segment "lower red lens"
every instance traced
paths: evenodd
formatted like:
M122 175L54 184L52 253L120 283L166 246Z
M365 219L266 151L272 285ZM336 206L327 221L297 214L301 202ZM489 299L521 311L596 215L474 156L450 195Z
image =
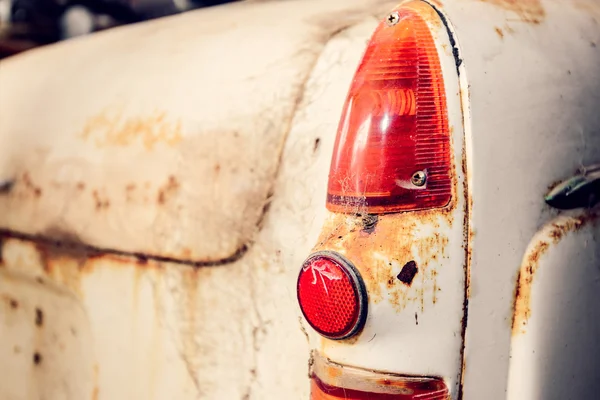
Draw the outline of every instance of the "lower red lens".
M335 363L314 351L311 367L311 400L436 400L450 400L449 390L443 379L435 377L413 376L406 376L387 373Z
M414 388L406 387L404 394L392 393L376 393L331 386L326 384L314 377L311 383L311 400L405 400L444 400L449 399L449 393L442 381L431 381L430 388Z
M366 302L363 298L364 294L363 286L357 271L340 255L333 253L317 253L310 257L304 264L298 277L297 292L299 304L306 319L317 332L329 338L338 339L348 337L357 332L363 318Z

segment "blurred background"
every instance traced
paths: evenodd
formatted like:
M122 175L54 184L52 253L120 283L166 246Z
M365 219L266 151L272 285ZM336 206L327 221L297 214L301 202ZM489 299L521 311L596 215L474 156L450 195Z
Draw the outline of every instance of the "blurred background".
M174 14L194 9L228 3L239 0L0 0L0 59L10 56L35 47L83 35L117 26L151 19Z

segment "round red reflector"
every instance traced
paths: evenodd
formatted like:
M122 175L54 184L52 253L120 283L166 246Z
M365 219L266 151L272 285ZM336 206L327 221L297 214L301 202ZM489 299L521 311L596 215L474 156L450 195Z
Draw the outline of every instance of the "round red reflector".
M310 325L320 334L331 339L345 339L357 333L362 327L366 318L367 304L366 292L363 281L355 267L348 261L340 255L333 252L325 251L314 253L304 262L299 275L297 285L297 294L300 307L304 316Z

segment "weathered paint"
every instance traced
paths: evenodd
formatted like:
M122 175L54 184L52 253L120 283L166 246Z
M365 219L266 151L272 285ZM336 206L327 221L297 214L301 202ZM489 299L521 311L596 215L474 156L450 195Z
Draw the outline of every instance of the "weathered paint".
M546 221L555 215L543 202L548 184L568 174L579 166L594 163L598 153L598 136L594 134L600 125L597 101L598 66L600 54L590 43L598 40L598 14L584 11L570 1L540 1L545 16L538 23L526 22L515 12L489 2L460 0L444 3L444 11L454 30L465 72L461 77L467 80L471 105L466 144L469 191L472 206L469 210L470 232L465 238L470 259L467 325L465 335L463 397L467 399L484 398L494 400L505 398L512 333L511 326L515 281L530 239ZM504 32L503 38L497 34L496 26ZM588 5L596 7L593 1L587 1Z
M365 283L370 301L376 303L386 298L397 311L401 311L409 304L418 304L421 312L427 307L435 304L438 292L442 290L437 283L437 268L441 268L448 259L446 248L448 241L446 233L452 222L452 214L448 211L421 211L423 212L382 215L376 227L370 232L366 230L365 221L361 216L338 214L332 213L326 221L317 245L312 251L333 250L343 255L357 266ZM409 289L400 283L396 277L400 272L403 266L414 259L419 271L414 284Z
M137 142L141 142L144 146L146 150L153 150L154 146L160 144L164 144L168 146L173 146L181 142L182 138L181 127L181 120L170 121L166 112L155 111L147 116L127 119L124 116L122 110L104 110L99 114L90 118L85 124L80 134L81 139L91 141L98 147L111 146L127 147L133 145Z
M3 268L0 263L0 339L0 373L2 380L0 387L0 399L95 399L94 394L98 392L98 385L89 324L85 311L76 299L61 287L48 280L35 279L18 271L10 271Z
M600 298L600 258L598 208L590 210L583 209L561 214L545 224L533 238L526 253L521 269L522 278L519 282L510 352L510 365L506 398L511 400L532 399L596 398L600 387L597 377L600 354L598 339L600 332L600 312L598 305Z
M11 93L14 109L0 108L0 150L10 156L0 157L0 218L15 224L4 230L3 267L50 282L50 275L75 294L91 321L99 384L88 392L101 399L166 398L203 398L306 398L306 344L298 323L293 287L297 269L316 241L323 221L326 176L335 128L352 73L375 22L365 7L349 12L351 19L340 21L340 12L307 15L307 4L292 1L266 5L255 14L239 5L212 11L198 24L198 13L111 32L33 52L0 65L1 94ZM463 368L465 398L500 399L506 391L513 283L527 242L551 212L537 203L550 183L582 163L597 161L597 109L598 55L597 8L592 2L544 2L545 19L538 24L524 23L511 11L479 1L443 1L458 44L443 43L440 50L449 56L460 43L460 95L466 138L464 149L465 182L459 182L467 211L452 222L465 221L463 256L450 254L450 259L473 259L462 278L474 284L465 286L469 312ZM277 58L253 76L244 75L238 52L218 52L218 66L240 64L227 76L216 76L212 81L250 90L226 95L233 108L245 109L238 99L259 98L263 102L234 121L197 115L212 124L200 126L190 115L203 112L199 104L222 104L217 85L209 82L202 89L216 98L191 100L177 81L183 80L193 93L201 62L190 54L216 54L189 38L210 42L215 39L202 30L218 25L233 36L231 49L246 35L235 28L241 20L248 29L289 30L296 39L282 47L297 50L292 56L279 48L263 47L311 70L306 82L292 74L283 77L269 72L289 65ZM237 173L228 169L248 142L237 137L252 133L279 138L281 164L260 177L261 187L248 210L215 227L211 213L178 214L178 196L165 196L167 206L159 206L161 189L177 187L179 196L188 196L193 186L227 187L231 180L207 178ZM79 136L87 121L103 112L109 103L103 100L85 107L81 103L94 101L83 92L75 100L70 90L43 91L64 75L80 79L86 89L100 95L113 91L106 82L151 82L146 89L126 87L137 94L135 107L124 108L123 121L147 119L160 109L173 127L182 119L183 141L172 146L160 140L145 148L143 134L131 135L128 147L97 145ZM414 337L436 344L435 339L410 330L412 326L432 326L430 318L444 321L442 296L422 314L406 309L393 338L402 345ZM80 77L87 68L73 68L72 62L90 57L93 62L119 59L109 81L104 70ZM156 47L156 58L168 60L168 65L149 63L140 68L131 49L143 42ZM380 332L353 343L371 363L366 343L383 350ZM393 370L392 361L407 362L406 371L421 361L386 352L384 369ZM232 145L217 153L204 152L202 145L215 136ZM192 233L199 239L186 244L177 234L190 228L185 221L207 224ZM64 123L48 124L48 115L40 112L35 119L22 117L35 103ZM72 152L97 157L93 168L67 157ZM153 101L157 94L183 99L171 108ZM183 207L215 210L198 195ZM273 130L251 123L267 115L273 118ZM186 123L203 137L189 146ZM297 33L295 19L309 21L306 35ZM288 81L298 96L277 95ZM205 244L212 237L226 246L216 250ZM23 319L37 329L34 310ZM447 363L442 354L432 354L436 366ZM52 153L30 148L45 141ZM39 74L40 64L60 73ZM253 42L264 44L271 36L257 36ZM319 56L304 50L303 44L314 47ZM164 250L148 255L144 246ZM501 27L506 35L501 39L493 27ZM106 163L108 157L119 162L117 168ZM289 127L287 140L276 136ZM45 312L43 327L54 320ZM79 253L94 262L81 264ZM379 230L380 220L366 229ZM388 305L396 314L387 298L376 305ZM454 251L450 238L445 251ZM44 252L55 254L42 262ZM439 283L444 296L448 284ZM333 23L339 30L323 29ZM123 176L132 169L137 176ZM469 110L469 94L475 108ZM285 111L272 106L285 104ZM195 269L191 266L221 266Z
M150 218L163 192L166 206L190 191L192 187L205 185L205 174L223 174L222 186L209 185L208 190L227 190L231 166L251 168L233 153L243 150L264 156L260 149L246 145L219 148L217 155L183 148L187 140L183 123L184 140L173 147L157 141L150 151L143 146L140 135L127 149L119 146L97 146L73 133L74 147L85 145L116 156L126 149L129 157L139 152L156 156L174 149L186 156L176 161L186 163L192 158L203 159L206 169L180 172L154 158L148 170L130 158L127 169L136 172L136 179L126 179L110 165L102 164L106 172L92 180L69 175L62 187L72 198L45 187L36 172L44 169L29 158L21 161L29 167L31 182L42 189L42 197L55 207L47 210L40 202L37 217L60 222L47 227L43 232L2 230L3 268L50 282L73 294L89 319L92 341L87 347L93 351L97 365L98 389L90 396L99 400L160 399L205 399L307 398L306 358L310 350L297 318L300 314L293 289L299 266L317 239L325 215L324 206L326 177L339 115L350 80L367 39L376 22L373 13L383 16L394 2L327 2L310 3L282 2L260 5L262 11L249 11L240 4L218 11L207 11L222 29L239 39L249 40L243 31L234 31L226 21L254 21L270 32L290 29L299 41L286 45L299 58L319 53L298 98L281 155L281 166L260 203L260 230L253 225L250 243L241 251L224 258L194 258L209 238L219 241L237 233L238 225L211 226L209 212L200 214L207 235L196 230L197 242L179 248L176 259L138 251L130 242L145 239L128 236L121 247L106 246L79 230L85 224L100 235L112 235L98 218L111 219L115 210L122 210L121 221L138 225L142 207ZM269 132L261 132L254 122L280 116L272 103L285 102L285 96L272 95L271 88L292 85L289 77L281 80L264 68L248 81L240 63L232 64L232 84L238 85L240 102L245 104L262 90L266 91L269 112L241 107L245 114L236 121L229 120L225 109L219 125L237 130L238 135L252 141L259 136L269 140ZM106 39L103 58L122 47L123 36L147 35L141 27L132 26L103 37L81 39L93 48ZM163 227L166 241L188 227L185 215L172 212L161 214L149 234ZM211 44L213 38L200 38L197 20L188 15L157 23L175 27L161 32L162 37L177 35L182 25L191 24L186 35ZM14 218L30 228L33 216L18 213L18 200L0 202L1 218ZM65 207L69 198L82 207L80 225L69 226L70 217L55 218ZM203 138L231 143L233 133L204 126ZM281 15L293 15L292 21L303 20L311 34L316 34L323 47L295 31L299 25ZM284 57L271 62L271 69L287 69L285 55L269 44L269 51ZM89 221L87 207L95 211L94 190L101 201L110 203ZM203 57L191 57L188 67L198 74L198 65L205 65ZM155 73L172 83L170 72L177 64L171 64ZM196 101L188 105L196 115L207 101ZM56 57L52 48L40 50L40 59ZM205 96L218 93L218 84L204 86ZM129 111L122 114L124 119L152 114ZM0 142L17 140L0 128ZM98 115L105 107L100 103L89 115ZM341 28L327 36L322 32L332 26ZM214 209L200 202L194 205L199 210ZM15 73L1 64L0 75ZM128 81L145 82L148 77L138 76ZM189 44L191 53L203 52L193 44ZM255 43L272 42L267 34ZM192 252L189 260L184 258L186 246ZM168 121L175 121L178 114L171 111ZM348 13L342 18L331 6ZM221 69L228 61L216 57ZM273 132L288 129L275 124ZM76 42L65 46L82 50ZM223 76L212 81L221 83L229 77ZM126 226L121 234L134 235ZM273 80L273 85L263 84L262 79ZM61 151L58 138L53 150ZM49 162L44 168L57 172ZM66 110L57 113L68 119ZM129 65L126 56L119 63ZM71 400L91 398L79 395ZM77 210L70 205L67 214ZM169 40L168 51L175 50Z
M521 334L526 332L527 323L531 315L531 292L534 279L542 259L552 248L562 240L564 236L577 231L587 225L596 221L599 216L594 212L584 212L574 217L572 216L565 216L561 217L544 227L534 238L530 244L527 252L526 252L517 277L515 291L512 321L512 329L513 335ZM596 245L595 242L590 245Z
M251 247L272 198L274 182L281 168L282 153L295 117L303 102L308 78L324 47L334 35L382 10L389 9L393 1L367 0L312 2L300 8L294 3L241 3L191 12L134 26L127 26L29 52L0 62L0 183L12 181L10 190L0 191L0 210L0 229L49 239L53 230L67 231L91 247L195 263L215 264L228 262ZM269 51L265 51L265 40L269 40Z
M543 6L541 0L478 0L480 1L494 5L514 14L523 22L537 24L543 22L546 14Z

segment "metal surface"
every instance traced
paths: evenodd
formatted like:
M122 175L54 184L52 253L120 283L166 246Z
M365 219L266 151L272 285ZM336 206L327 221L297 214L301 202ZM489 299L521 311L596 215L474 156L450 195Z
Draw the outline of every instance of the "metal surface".
M0 398L6 400L35 399L96 399L98 394L97 364L93 354L93 340L86 311L81 306L78 300L63 288L46 279L25 274L19 269L27 267L27 262L23 258L15 260L19 267L14 270L0 269Z
M600 391L600 383L598 379L600 322L600 247L597 242L600 235L597 210L592 213L585 211L560 216L546 224L534 237L527 250L520 269L517 284L513 314L511 352L507 399L594 399Z
M594 1L459 1L442 1L443 9L452 25L466 72L463 76L468 82L470 99L470 125L467 129L467 157L470 198L472 202L470 246L470 283L464 369L464 399L505 399L508 377L513 295L516 277L528 244L538 229L552 219L555 213L542 200L549 186L572 175L579 166L598 163L600 117L598 113L600 76L600 28L600 6Z
M11 191L0 196L0 216L0 228L27 234L82 243L92 247L214 265L240 257L250 247L272 199L286 137L302 101L307 79L325 44L335 34L359 22L381 9L390 9L382 1L356 0L352 2L338 1L314 1L301 7L296 2L243 4L237 3L103 32L80 41L61 43L3 61L0 65L0 181L9 179L15 182ZM280 15L295 15L283 20Z
M433 19L446 78L458 67L459 79L445 78L456 161L455 200L444 213L422 212L380 216L338 216L325 213L326 182L334 138L345 95L369 35L395 2L316 0L232 5L123 28L28 53L0 63L0 212L2 292L27 305L14 318L3 308L2 318L20 321L17 325L2 324L2 361L10 360L13 342L27 350L0 384L0 393L19 391L22 399L37 399L42 391L51 399L205 399L302 398L308 397L307 358L311 347L339 362L386 371L445 376L455 398L462 389L465 399L506 399L510 371L510 393L534 393L535 385L557 375L540 367L540 360L555 360L546 353L539 360L519 348L547 350L544 343L530 343L530 333L512 335L513 297L519 271L530 240L557 215L542 202L548 187L573 175L579 166L598 163L600 55L600 8L594 1L434 1L447 20ZM303 325L293 289L298 269L314 244L346 254L359 268L371 297L373 313L360 336L343 343L324 342ZM539 322L550 322L549 308L537 307L552 279L541 276L565 255L575 254L579 274L590 272L590 250L599 247L591 224L548 246L533 282L527 331L541 335ZM68 328L50 310L43 320L73 351L64 355L51 335L37 344L36 306L43 303L91 333L78 339L69 338ZM519 366L508 362L511 352L544 379L518 379ZM60 300L33 285L39 277L57 287ZM36 369L36 360L52 361L56 369ZM595 301L591 280L581 298ZM27 283L2 285L17 274ZM587 332L563 331L585 342ZM27 393L24 382L38 385Z
M298 57L310 59L295 104L286 124L272 127L277 135L289 129L281 154L281 164L271 183L273 192L259 229L252 229L251 247L235 258L207 264L187 264L175 259L171 262L142 253L132 254L99 247L100 242L87 235L76 241L82 225L101 241L118 241L121 249L134 249L141 239L127 230L106 229L105 213L89 218L85 207L62 192L41 193L49 205L3 200L0 204L0 220L15 219L26 231L2 231L2 268L45 277L76 296L89 320L93 355L99 376L96 397L74 396L68 400L198 399L308 398L307 364L309 349L299 321L300 314L294 290L298 269L316 241L324 218L327 176L335 133L347 89L367 38L376 24L373 12L383 17L394 2L318 2L279 2L264 4L227 6L221 11L200 11L142 25L127 27L43 49L15 58L12 66L0 62L1 97L8 91L5 83L24 76L10 109L21 116L55 103L53 117L62 127L48 124L46 129L26 129L37 122L22 117L6 119L8 109L0 107L0 150L4 155L29 149L18 142L52 141L51 154L40 160L40 165L71 154L79 139L63 132L87 107L99 113L103 106L95 99L114 86L123 95L134 93L140 107L180 99L172 107L183 107L195 116L205 107L214 107L211 119L220 129L200 124L194 116L193 129L214 147L226 132L236 131L250 139L268 137L256 124L277 122L276 105L285 101L280 92L295 84L296 71L286 78L264 71L251 76L247 63L228 63L229 56L282 53L273 46L271 31L289 30L299 41L281 43ZM165 159L154 158L152 171L133 167L136 154L146 154L138 138L137 146L107 149L92 159L102 185L113 185L126 174L161 174L164 183ZM192 226L180 213L157 214L140 203L119 218L136 226L138 212L158 221L143 234L153 236L164 226L163 237L174 237ZM68 70L55 77L44 76L34 64L60 67L70 53L112 60L91 77L84 69ZM180 147L173 154L182 165L194 157L193 164L221 159L233 166L241 164L237 147L224 146L208 158ZM76 101L67 93L44 93L44 82L67 76L73 81L80 75L87 88ZM121 53L122 49L142 46L169 61L166 65L150 62L144 67L147 75L131 65L135 61ZM225 15L264 26L264 35L257 33L252 46L238 47L239 43L249 41L248 31L232 29ZM240 229L231 225L207 227L195 224L196 241L218 241L228 229ZM237 97L228 97L241 112L239 119L229 120L230 111L218 97L225 81L235 82ZM199 41L212 51L222 75L214 71L209 83L203 82L208 53L199 54ZM213 19L223 32L228 31L234 52L223 52L209 28ZM61 223L62 229L48 231L47 239L29 234L51 219ZM0 180L12 175L13 157L0 157ZM269 68L286 70L288 59L284 56L272 61ZM127 168L113 168L111 152L116 152ZM125 75L114 82L105 76L114 67ZM181 182L181 189L206 183L202 179ZM257 96L263 98L268 110L252 108ZM30 176L33 188L22 186L18 193L40 186L34 174ZM208 190L230 191L227 180ZM270 25L282 15L294 15L279 26ZM246 150L263 156L262 149L246 146ZM137 118L137 112L124 111L123 117ZM97 96L83 95L94 85ZM186 95L188 91L204 97L194 100ZM156 144L155 155L169 151ZM203 218L212 216L198 204ZM33 157L19 160L20 165L31 163ZM160 193L151 191L149 197L156 200ZM109 211L117 208L111 196ZM194 81L203 88L194 91ZM29 107L33 100L43 105ZM55 219L66 208L63 219Z

